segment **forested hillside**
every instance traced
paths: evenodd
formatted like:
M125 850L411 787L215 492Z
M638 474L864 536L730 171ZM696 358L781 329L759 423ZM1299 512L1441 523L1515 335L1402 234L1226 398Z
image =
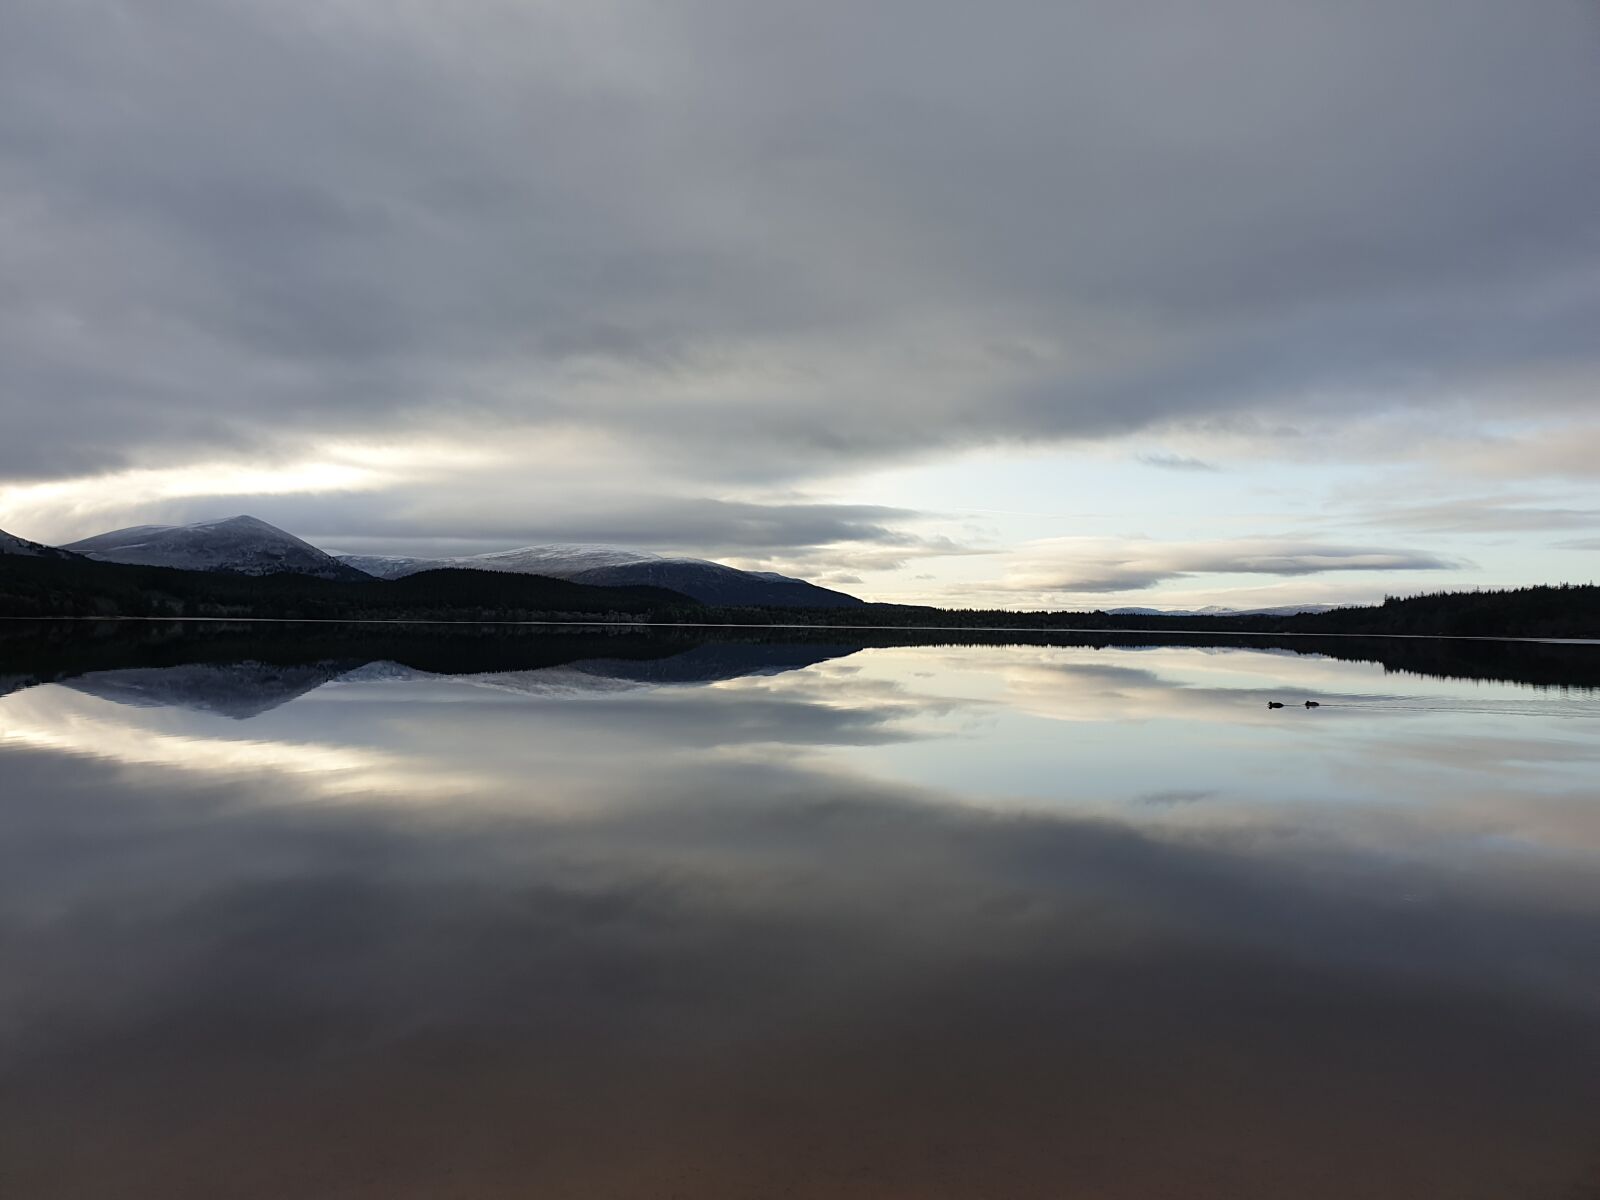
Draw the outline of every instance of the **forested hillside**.
M697 609L697 603L677 593L650 587L605 588L534 576L450 569L425 572L394 581L337 582L290 573L261 576L0 554L0 616L238 617L321 619L496 620L641 617Z

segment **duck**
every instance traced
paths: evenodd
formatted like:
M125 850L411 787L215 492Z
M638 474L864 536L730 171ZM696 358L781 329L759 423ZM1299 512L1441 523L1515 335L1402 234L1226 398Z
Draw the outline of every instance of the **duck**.
M1270 709L1280 709L1284 707L1284 703L1276 701L1268 701L1266 706Z
M1307 709L1319 707L1321 706L1319 702L1312 700L1305 700L1304 705Z

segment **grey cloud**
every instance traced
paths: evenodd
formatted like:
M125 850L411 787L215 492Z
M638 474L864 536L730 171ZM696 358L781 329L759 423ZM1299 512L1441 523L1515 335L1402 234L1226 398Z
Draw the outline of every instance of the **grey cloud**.
M1557 379L1539 392L1563 402L1575 419L1550 423L1518 436L1476 436L1460 446L1447 448L1446 463L1456 470L1477 478L1546 478L1588 482L1600 478L1600 427L1592 418L1597 383L1593 371L1579 374L1569 385Z
M1119 542L1088 538L1053 540L1032 544L1006 574L1006 586L1014 591L1086 593L1109 593L1145 589L1167 580L1199 575L1232 574L1283 576L1303 576L1327 572L1461 569L1467 563L1419 550L1261 538L1203 542L1167 543L1142 540Z
M516 6L481 0L438 8L178 0L158 6L21 0L0 43L0 373L0 473L35 478L200 451L249 451L371 431L579 424L649 448L683 480L776 478L923 448L1013 438L1094 437L1166 422L1279 416L1315 398L1353 407L1422 401L1484 371L1505 379L1553 364L1593 364L1600 300L1590 268L1600 224L1596 13L1588 5L1467 0L1162 4L937 3Z
M1203 789L1173 789L1148 793L1138 797L1136 803L1160 807L1177 806L1198 803L1215 797L1219 794L1215 790Z
M781 557L781 569L788 573L809 577L813 575L836 572L896 571L918 559L956 555L965 556L986 555L1000 553L993 548L958 543L946 537L927 537L904 545L839 545L811 552L799 551Z
M1189 456L1169 453L1147 453L1139 456L1139 461L1146 465L1163 469L1187 472L1215 472L1220 469L1213 464L1203 460Z
M1357 520L1363 524L1441 533L1481 533L1532 532L1563 529L1584 529L1600 527L1600 509L1590 508L1556 507L1527 502L1524 498L1509 497L1501 499L1458 499L1420 505L1391 506L1369 513Z

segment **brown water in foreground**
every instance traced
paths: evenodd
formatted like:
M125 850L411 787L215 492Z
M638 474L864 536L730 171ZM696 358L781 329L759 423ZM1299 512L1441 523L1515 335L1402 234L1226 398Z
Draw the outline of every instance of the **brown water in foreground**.
M152 664L0 668L0 1196L22 1200L801 1198L1081 1197L1094 1200L1597 1200L1600 1184L1600 700L1584 689L1408 674L1320 656L1197 647L659 645L608 638L507 672L451 669L449 656L371 662L354 634L348 656L151 651Z

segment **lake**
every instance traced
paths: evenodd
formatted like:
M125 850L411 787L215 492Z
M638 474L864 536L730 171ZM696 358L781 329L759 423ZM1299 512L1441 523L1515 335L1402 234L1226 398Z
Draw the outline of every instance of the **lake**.
M62 623L0 627L0 1195L25 1200L796 1198L1092 1198L1096 1200L1597 1200L1600 1180L1600 646L1358 639L1340 641L771 630Z

